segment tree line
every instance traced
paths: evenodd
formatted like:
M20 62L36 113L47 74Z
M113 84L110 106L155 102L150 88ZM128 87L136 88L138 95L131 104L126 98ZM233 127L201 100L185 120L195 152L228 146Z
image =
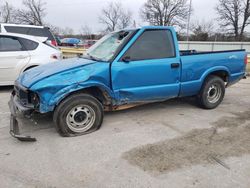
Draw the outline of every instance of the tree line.
M219 25L219 29L215 29L214 22L212 21L196 20L192 21L190 28L191 34L189 38L190 40L201 41L246 41L250 40L245 29L250 25L250 0L218 0L215 10L217 15L217 22ZM191 14L195 11L189 7L190 0L145 0L144 4L139 11L140 13L141 20L151 25L160 26L174 26L178 32L178 36L180 40L185 40L187 36L186 32L188 16L191 11ZM6 23L14 23L38 25L43 25L48 26L52 29L54 33L64 35L73 35L73 29L69 27L61 28L50 24L45 21L46 13L46 3L42 0L23 0L23 8L16 8L7 1L0 1L0 21ZM136 27L141 25L133 18L131 10L123 7L122 3L118 2L110 2L107 6L103 7L99 16L99 21L104 27L103 33L111 32L119 29L123 29L129 27ZM81 28L79 32L80 34L91 38L93 33L91 27L85 24Z

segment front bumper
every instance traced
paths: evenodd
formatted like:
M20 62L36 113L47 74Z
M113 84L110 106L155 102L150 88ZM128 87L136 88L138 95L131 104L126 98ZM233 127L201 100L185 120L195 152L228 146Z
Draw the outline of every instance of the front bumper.
M26 141L33 142L37 139L30 136L22 135L21 136L18 123L17 118L19 114L23 116L27 115L31 115L34 110L31 108L24 107L18 100L16 96L15 97L15 92L12 92L10 100L8 103L10 110L11 113L10 118L10 134L15 138L16 138L21 141Z

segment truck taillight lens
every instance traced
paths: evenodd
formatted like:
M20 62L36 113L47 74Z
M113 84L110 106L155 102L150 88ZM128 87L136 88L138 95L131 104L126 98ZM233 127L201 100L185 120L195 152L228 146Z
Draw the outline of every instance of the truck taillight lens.
M245 59L244 61L246 66L248 63L248 56L246 54Z

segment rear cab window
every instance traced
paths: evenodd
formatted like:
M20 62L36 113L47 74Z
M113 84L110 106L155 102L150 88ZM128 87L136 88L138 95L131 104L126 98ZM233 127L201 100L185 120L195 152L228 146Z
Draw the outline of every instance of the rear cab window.
M132 61L147 60L158 59L171 58L176 57L175 47L173 37L171 31L166 29L161 29L157 30L147 30L143 32L143 33L127 51L123 56L122 59L124 58L128 58Z

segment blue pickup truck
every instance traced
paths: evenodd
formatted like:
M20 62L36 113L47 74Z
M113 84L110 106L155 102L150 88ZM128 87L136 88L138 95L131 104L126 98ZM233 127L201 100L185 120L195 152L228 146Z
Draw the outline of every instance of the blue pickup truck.
M247 55L245 50L240 50L207 52L191 51L179 51L178 43L176 33L172 27L153 27L149 26L138 29L120 31L111 33L105 36L89 49L85 55L79 58L65 60L58 63L44 65L29 70L21 75L16 82L11 97L9 104L11 112L11 116L10 131L11 135L21 140L34 141L35 138L21 135L18 128L17 116L20 114L30 115L34 112L43 113L53 112L53 118L57 131L63 136L74 136L81 135L92 132L100 128L103 120L104 111L111 111L142 104L158 101L163 101L173 98L191 96L196 96L199 104L202 108L209 109L214 109L222 102L225 92L225 88L239 81L244 77L247 63Z

